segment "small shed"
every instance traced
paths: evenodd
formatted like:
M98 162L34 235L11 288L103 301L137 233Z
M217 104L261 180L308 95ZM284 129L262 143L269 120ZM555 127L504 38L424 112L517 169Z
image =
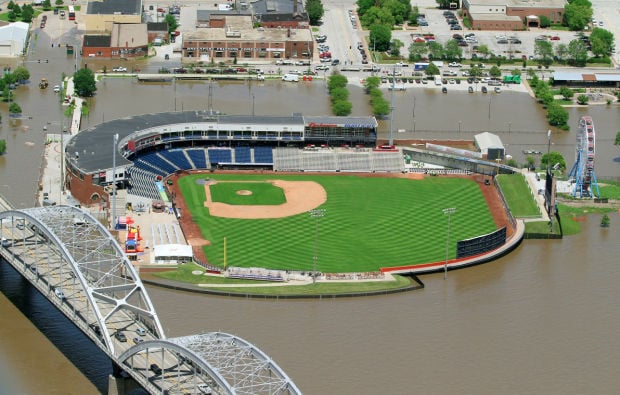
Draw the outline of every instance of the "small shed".
M474 138L475 145L481 153L486 160L495 160L497 159L504 160L505 154L505 149L502 143L500 138L498 136L488 132L477 134Z

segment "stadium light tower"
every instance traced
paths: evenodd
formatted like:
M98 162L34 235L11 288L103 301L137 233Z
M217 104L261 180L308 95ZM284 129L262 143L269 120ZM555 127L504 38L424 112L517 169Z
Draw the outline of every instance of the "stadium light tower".
M444 269L444 279L447 279L448 254L449 241L450 233L450 228L451 218L452 214L456 211L456 208L446 208L442 210L444 214L444 215L448 215L447 235L446 242L445 258Z
M117 198L116 179L116 153L119 135L118 133L113 135L113 169L112 182L113 198L112 219L112 223L113 229L116 229L116 202Z
M318 243L319 227L318 229L319 219L325 215L326 209L314 209L309 211L310 218L315 218L315 239L314 246L313 267L313 271L312 275L313 283L317 282L316 281L317 262L318 258Z

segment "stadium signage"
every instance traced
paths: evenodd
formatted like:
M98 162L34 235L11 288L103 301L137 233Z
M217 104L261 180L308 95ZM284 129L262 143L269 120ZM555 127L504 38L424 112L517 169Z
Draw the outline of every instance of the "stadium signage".
M333 124L319 123L310 122L308 125L310 127L338 127L338 125L337 124Z

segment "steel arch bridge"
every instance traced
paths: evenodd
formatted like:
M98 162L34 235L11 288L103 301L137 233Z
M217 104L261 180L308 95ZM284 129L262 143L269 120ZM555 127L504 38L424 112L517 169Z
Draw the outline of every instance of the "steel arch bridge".
M88 213L77 208L68 206L50 206L0 212L0 255L79 328L122 369L151 393L274 394L302 394L282 369L264 353L250 343L233 335L215 332L172 339L166 339L163 329L152 303L135 269L115 239L101 223Z

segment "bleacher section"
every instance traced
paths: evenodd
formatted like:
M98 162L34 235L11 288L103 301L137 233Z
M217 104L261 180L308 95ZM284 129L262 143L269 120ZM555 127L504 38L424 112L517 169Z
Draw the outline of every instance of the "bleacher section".
M154 200L159 199L159 194L155 185L157 174L141 168L134 166L128 169L130 180L131 189L128 192L132 194Z
M301 151L301 161L303 171L334 171L338 170L338 164L337 157L334 151L327 150L323 151Z
M232 163L232 158L231 149L227 148L209 148L208 151L209 160L211 164L220 163L225 163L227 164Z
M205 154L205 148L196 148L194 149L187 149L186 152L190 158L194 165L194 169L204 169L208 168L207 164L207 160Z
M251 152L251 148L247 146L242 146L244 147L235 147L234 150L234 162L237 163L252 163Z
M191 169L193 168L189 161L188 161L183 149L171 149L173 150L162 151L159 153L161 157L172 163L180 169Z
M342 150L336 149L316 149L302 150L291 148L278 148L273 150L274 160L274 170L279 171L323 171L362 172L401 172L405 171L405 165L403 156L400 151L380 152L373 151L369 149Z
M211 164L252 165L268 166L273 165L273 170L277 171L374 172L402 172L406 171L402 151L375 151L363 148L348 149L316 148L301 150L297 148L245 147L232 148L192 148L153 152L140 156L134 160L134 166L129 169L131 180L131 189L130 193L152 199L160 199L159 194L155 186L157 176L164 177L179 170L194 169L208 169Z
M274 170L281 171L301 171L301 161L300 150L296 148L278 148L273 150L273 158Z
M255 147L253 150L254 155L253 156L253 162L257 164L273 164L273 147Z

